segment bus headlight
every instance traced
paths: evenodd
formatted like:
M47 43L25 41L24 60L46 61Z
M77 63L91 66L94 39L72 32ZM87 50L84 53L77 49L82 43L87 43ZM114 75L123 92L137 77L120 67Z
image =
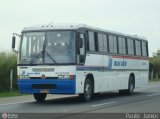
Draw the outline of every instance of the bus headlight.
M63 79L63 75L58 75L58 79Z
M64 79L69 79L69 75L64 75Z
M69 79L70 78L69 75L58 75L58 78L61 79Z
M74 75L58 75L58 79L68 79L73 80L74 79Z
M29 75L21 75L20 74L19 79L30 79Z

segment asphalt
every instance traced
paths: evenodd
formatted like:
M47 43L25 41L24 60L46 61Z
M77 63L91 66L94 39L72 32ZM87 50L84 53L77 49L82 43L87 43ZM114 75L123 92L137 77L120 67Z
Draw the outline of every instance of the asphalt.
M17 114L15 113L22 114L20 113L28 114L32 113L39 114L37 118L39 118L43 116L41 114L45 115L49 113L53 113L58 115L60 113L61 118L65 117L66 119L66 115L72 115L68 117L75 117L71 114L76 114L76 116L80 113L82 118L83 118L82 114L86 113L93 114L97 113L95 114L101 113L99 114L114 113L160 113L160 82L152 82L154 83L149 83L149 85L136 89L134 94L130 96L121 95L117 92L108 92L95 96L92 101L86 103L81 101L78 97L77 95L71 96L73 95L48 95L47 100L43 103L37 103L34 99L32 95L21 96L5 98L0 98L0 113L4 113ZM159 119L160 118L160 114L158 118ZM92 116L94 115L89 115ZM91 118L93 117L88 117Z

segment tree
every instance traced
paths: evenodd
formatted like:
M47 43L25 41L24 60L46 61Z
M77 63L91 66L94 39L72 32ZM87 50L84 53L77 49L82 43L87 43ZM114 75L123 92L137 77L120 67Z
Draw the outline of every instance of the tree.
M159 78L160 70L160 50L158 50L156 54L155 52L154 55L151 59L150 57L150 71L152 72L152 70L154 75L155 73L155 77L158 78ZM153 78L153 76L150 77ZM151 74L152 74L153 73L151 73Z

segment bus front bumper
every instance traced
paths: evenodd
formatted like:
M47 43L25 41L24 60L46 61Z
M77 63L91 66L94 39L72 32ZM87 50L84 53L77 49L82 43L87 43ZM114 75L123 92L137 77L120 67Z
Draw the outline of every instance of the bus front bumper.
M31 94L36 93L40 93L57 94L75 94L76 90L75 92L75 78L74 80L64 79L58 79L54 80L56 79L51 80L53 79L46 80L48 79L43 80L45 79L37 79L31 80L25 79L27 80L18 80L18 84L19 92L22 93L27 93Z

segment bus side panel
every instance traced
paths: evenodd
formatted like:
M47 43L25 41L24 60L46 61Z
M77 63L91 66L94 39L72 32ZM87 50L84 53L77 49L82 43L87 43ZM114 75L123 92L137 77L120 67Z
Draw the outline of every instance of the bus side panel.
M83 92L84 87L83 89L84 86L84 81L86 76L85 75L83 71L79 71L77 67L76 76L76 94L84 93Z
M95 92L97 92L97 90L98 86L97 88L98 84L97 86L98 83L96 79L98 79L99 72L97 71L89 71L85 70L86 66L85 68L83 67L84 68L82 71L82 66L80 70L78 65L77 67L76 80L76 94L79 94L84 92L84 86L85 80L88 74L93 74L95 79Z
M141 57L137 57L121 56L111 56L96 54L88 54L86 58L86 62L84 66L77 66L77 72L76 89L77 93L83 93L84 87L84 82L88 74L93 74L95 82L95 92L102 92L116 90L124 89L128 89L129 77L132 74L134 74L135 78L135 87L139 87L143 85L147 85L148 83L148 70L149 62L147 58L145 59Z
M94 79L94 92L100 92L102 89L101 90L102 86L102 82L103 78L102 76L104 75L102 75L104 67L103 66L103 61L104 63L103 58L105 56L98 54L91 54L87 53L86 56L86 60L84 65L82 66L77 66L77 73L76 88L76 92L79 93L83 93L84 89L84 87L85 79L86 79L88 75L93 75Z
M126 56L128 57L124 56L126 57L120 56L113 56L113 62L112 67L113 65L112 69L113 68L112 70L117 70L117 74L119 75L116 75L118 79L119 78L123 80L124 77L126 84L125 82L126 85L118 87L121 89L127 89L128 87L128 83L130 74L132 74L133 73L135 77L135 85L136 87L140 87L142 85L147 85L148 83L148 75L149 63L148 58L138 57L132 57ZM122 84L125 84L120 81L120 82L116 84L124 85Z
M139 64L140 62L139 69L142 70L140 74L141 85L148 85L149 77L149 60L141 60L140 59Z

